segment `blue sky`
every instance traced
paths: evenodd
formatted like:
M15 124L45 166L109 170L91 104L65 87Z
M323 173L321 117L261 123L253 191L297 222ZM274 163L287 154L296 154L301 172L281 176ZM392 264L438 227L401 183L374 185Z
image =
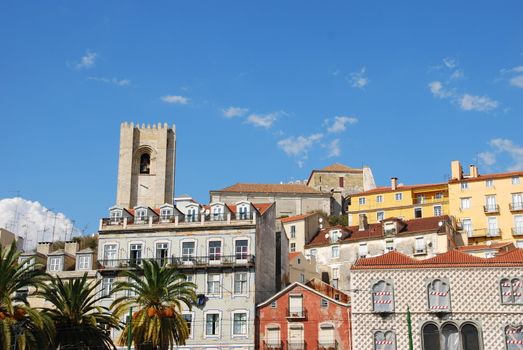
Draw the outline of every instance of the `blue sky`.
M522 116L523 112L523 4L519 1L400 1L182 1L3 1L0 10L0 96L1 140L4 158L0 179L0 198L11 197L19 190L22 196L63 212L92 233L115 199L119 126L124 120L145 123L167 122L178 126L176 193L189 193L201 201L208 201L208 191L239 182L275 183L307 178L311 169L338 162L357 167L371 165L378 184L386 184L391 176L398 176L403 183L443 182L450 171L450 161L457 158L466 164L479 161L481 172L495 172L523 168Z

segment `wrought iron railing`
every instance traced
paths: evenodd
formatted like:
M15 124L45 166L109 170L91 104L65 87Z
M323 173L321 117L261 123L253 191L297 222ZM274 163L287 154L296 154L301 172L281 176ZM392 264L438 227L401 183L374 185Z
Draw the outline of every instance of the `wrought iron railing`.
M486 213L499 213L499 205L495 204L488 204L483 206L485 214Z
M509 207L510 211L523 211L523 202L512 202L514 203L509 203Z
M199 256L170 257L158 258L130 259L106 259L98 260L100 266L100 270L120 269L137 268L141 268L142 260L156 260L163 266L167 266L167 265L179 268L191 268L213 266L248 266L254 264L255 260L254 255L237 254L239 255L221 255Z
M306 309L302 307L301 309L287 309L286 312L287 318L291 318L302 319L307 318L307 309Z
M338 342L335 340L319 340L317 344L317 346L318 350L337 350L338 348Z

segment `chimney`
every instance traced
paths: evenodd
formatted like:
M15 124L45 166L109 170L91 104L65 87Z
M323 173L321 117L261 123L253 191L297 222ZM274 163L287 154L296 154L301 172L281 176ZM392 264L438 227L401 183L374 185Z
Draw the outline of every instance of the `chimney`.
M398 178L396 177L392 177L391 180L391 190L396 190L397 188Z
M458 180L464 179L463 178L463 173L461 165L459 161L457 160L455 160L451 162L451 179Z
M477 178L478 176L478 170L476 166L474 165L470 165L469 167L470 171L469 176L471 178Z
M37 253L40 253L47 256L51 251L51 242L39 242L37 246Z
M366 214L359 214L359 231L364 231L368 229L368 223Z
M65 244L64 249L65 253L75 256L78 249L78 243L75 241L66 241Z

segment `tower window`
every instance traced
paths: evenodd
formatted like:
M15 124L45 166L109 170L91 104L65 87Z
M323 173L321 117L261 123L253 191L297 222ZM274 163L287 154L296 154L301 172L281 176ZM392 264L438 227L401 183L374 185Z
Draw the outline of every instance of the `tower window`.
M150 155L147 153L145 153L141 155L140 160L140 174L149 174L150 172Z

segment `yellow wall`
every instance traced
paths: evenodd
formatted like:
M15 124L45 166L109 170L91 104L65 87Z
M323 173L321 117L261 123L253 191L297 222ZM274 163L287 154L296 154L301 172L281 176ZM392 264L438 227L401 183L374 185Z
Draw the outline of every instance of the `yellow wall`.
M442 209L442 215L449 214L447 185L443 184L440 186L435 186L419 187L404 189L400 186L395 191L385 190L381 193L364 194L352 196L349 208L349 225L359 225L359 214L365 213L367 216L368 223L377 223L377 212L384 211L384 218L395 217L400 217L406 220L415 219L414 210L418 207L422 209L422 217L430 217L434 216L434 206L440 205ZM418 203L417 198L418 194L424 195L425 199L422 203ZM396 193L402 193L402 200L395 200ZM443 193L443 198L439 199L435 199L436 193ZM383 201L379 204L376 198L379 194L383 197ZM365 204L359 204L360 198L365 197Z
M514 216L519 215L523 215L523 210L519 211L511 211L508 205L512 203L512 193L523 193L523 177L519 176L519 184L512 184L512 177L509 173L506 178L492 178L493 187L486 187L486 181L490 176L482 174L481 179L475 179L451 181L449 184L450 211L462 224L464 219L471 219L473 232L469 234L469 243L480 242L488 240L507 241L523 240L523 233L516 235L512 235L512 228L515 227ZM488 216L497 218L498 227L501 231L499 237L489 237L486 233ZM499 213L486 214L484 210L487 195L496 195L496 203L499 207ZM461 198L470 198L470 209L461 209ZM468 185L468 189L462 189L461 185L465 181Z

